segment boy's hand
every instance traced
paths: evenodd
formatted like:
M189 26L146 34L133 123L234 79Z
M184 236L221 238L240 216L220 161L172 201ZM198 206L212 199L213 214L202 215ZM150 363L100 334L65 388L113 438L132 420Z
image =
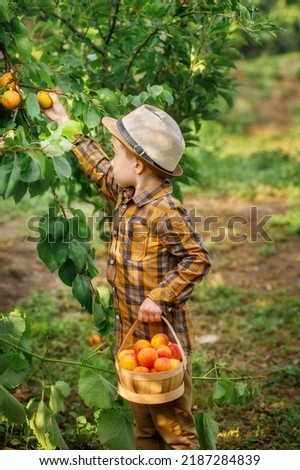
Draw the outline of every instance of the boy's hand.
M49 108L45 109L42 110L47 117L58 125L62 124L62 123L67 121L70 120L70 119L65 108L59 99L57 93L52 92L51 91L50 96L53 102L53 106Z
M140 306L138 314L138 320L141 322L160 322L163 311L162 310L158 305L149 298L147 297Z

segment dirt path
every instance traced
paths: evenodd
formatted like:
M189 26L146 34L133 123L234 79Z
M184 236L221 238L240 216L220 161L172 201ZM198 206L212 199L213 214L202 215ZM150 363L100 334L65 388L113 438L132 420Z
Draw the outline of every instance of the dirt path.
M253 201L247 202L237 201L231 198L216 198L212 200L208 200L195 196L190 196L185 199L185 205L192 213L196 212L196 222L201 215L203 222L199 222L199 230L208 246L211 247L212 266L208 282L215 284L224 284L234 287L260 291L271 290L278 290L299 296L300 290L299 282L300 276L300 266L299 261L300 241L291 239L282 242L273 238L269 227L273 217L278 214L284 214L289 208L288 203L282 199L278 198L269 199L262 202ZM270 248L266 255L260 250L263 245Z
M0 311L3 313L9 311L15 307L18 302L34 288L41 288L50 289L61 282L58 278L57 274L50 273L46 267L40 260L38 256L36 243L30 243L26 241L26 235L20 235L24 230L24 222L20 219L13 219L0 226L0 257L1 261L0 268Z

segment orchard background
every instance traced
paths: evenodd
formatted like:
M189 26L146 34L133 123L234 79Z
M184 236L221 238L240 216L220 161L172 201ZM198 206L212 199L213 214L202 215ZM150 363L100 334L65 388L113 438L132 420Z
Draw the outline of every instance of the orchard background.
M134 449L130 413L127 403L117 396L112 347L113 308L109 288L105 280L106 249L111 208L85 177L70 152L74 133L86 133L98 139L110 153L109 137L100 124L105 114L117 118L145 102L166 109L181 125L188 148L183 160L184 174L174 184L174 192L191 212L212 255L213 267L205 283L196 289L191 300L195 323L197 344L194 356L194 409L202 449L298 449L300 441L297 389L300 373L298 353L299 329L299 155L299 76L299 14L296 1L159 1L89 1L67 2L56 0L18 1L0 0L0 74L10 73L22 104L12 109L0 106L1 267L0 368L0 442L2 448L31 449ZM41 112L37 94L42 90L57 90L73 120L56 129ZM12 81L0 89L1 99L10 88Z

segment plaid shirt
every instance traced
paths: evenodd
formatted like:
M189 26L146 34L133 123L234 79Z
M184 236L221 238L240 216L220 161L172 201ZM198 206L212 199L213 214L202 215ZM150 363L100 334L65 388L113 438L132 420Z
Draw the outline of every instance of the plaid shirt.
M172 185L168 182L162 184L150 192L144 192L135 197L133 188L120 189L114 180L112 168L109 159L97 142L87 137L79 136L74 144L73 151L88 177L94 182L102 193L116 202L116 207L114 211L108 252L107 279L113 289L114 294L116 350L118 350L125 335L137 318L139 307L147 296L160 306L172 325L185 351L190 352L194 342L194 332L192 320L187 301L196 283L200 281L209 270L210 264L208 253L198 233L194 230L187 212L172 196ZM171 335L163 321L163 324L151 323L141 323L134 333L135 338L148 338L163 330L166 334Z

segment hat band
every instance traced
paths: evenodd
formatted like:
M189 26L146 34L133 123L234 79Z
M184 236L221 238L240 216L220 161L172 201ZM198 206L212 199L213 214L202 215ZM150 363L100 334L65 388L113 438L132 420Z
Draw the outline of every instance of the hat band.
M117 120L116 124L118 129L122 136L134 151L136 153L145 160L152 165L165 172L170 174L171 175L174 173L168 170L167 170L153 160L147 153L143 148L143 147L138 144L127 131L123 123L122 119L118 120Z

